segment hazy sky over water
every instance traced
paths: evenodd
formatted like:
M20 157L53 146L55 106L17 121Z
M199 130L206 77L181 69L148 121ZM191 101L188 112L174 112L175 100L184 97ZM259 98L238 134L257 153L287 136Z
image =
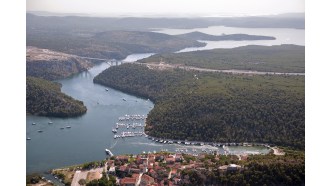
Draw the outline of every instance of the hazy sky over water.
M253 15L263 15L287 13L298 12L305 12L305 0L27 0L26 6L26 11L44 11L60 13L79 13L97 15L108 15L112 16L129 15L133 16L156 15L185 16L230 16Z

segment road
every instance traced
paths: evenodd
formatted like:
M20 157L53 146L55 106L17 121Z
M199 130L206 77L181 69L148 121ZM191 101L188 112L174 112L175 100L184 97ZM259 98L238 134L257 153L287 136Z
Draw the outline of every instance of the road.
M172 64L162 63L136 63L138 64L145 65L149 68L152 69L156 68L161 70L177 68L185 70L190 70L206 72L220 72L224 73L241 74L261 75L295 75L303 76L306 74L304 73L292 73L274 72L255 71L243 70L232 69L228 70L218 70L214 69L202 68L191 66L185 66Z

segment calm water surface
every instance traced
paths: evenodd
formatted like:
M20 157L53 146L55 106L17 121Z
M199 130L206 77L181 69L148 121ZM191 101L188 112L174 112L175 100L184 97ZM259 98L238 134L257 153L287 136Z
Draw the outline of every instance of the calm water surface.
M185 52L199 50L208 50L218 48L232 48L241 46L252 45L263 45L267 46L285 44L293 44L305 46L305 29L276 28L240 28L236 27L214 26L211 27L204 28L186 29L160 29L154 32L164 33L170 35L174 35L187 33L197 31L212 35L233 34L242 34L259 35L272 36L276 37L276 40L265 40L243 41L200 41L208 44L204 47L197 47L187 48L177 52Z
M55 168L71 165L84 163L90 161L101 160L105 158L105 148L111 149L114 154L136 154L150 151L150 152L163 150L174 151L178 148L184 148L191 153L193 148L197 151L206 150L215 150L223 154L223 149L209 146L184 146L176 144L163 144L157 143L143 136L137 137L114 139L112 130L118 121L118 118L127 114L131 115L134 114L147 115L149 111L154 107L151 101L126 94L122 92L93 83L93 78L102 71L110 66L106 63L102 63L87 71L66 79L58 81L62 84L62 92L63 92L77 99L82 100L88 109L87 113L80 117L74 118L59 118L32 116L27 116L26 121L26 136L32 139L26 142L27 152L27 173L42 172ZM237 152L250 151L253 153L267 153L268 149L261 147L246 149L232 149ZM122 61L128 62L132 62L149 56L153 54L135 54L128 57ZM141 131L141 129L118 129L122 131ZM39 134L38 130L44 131ZM36 126L31 124L36 122ZM71 128L66 128L66 126L71 126Z

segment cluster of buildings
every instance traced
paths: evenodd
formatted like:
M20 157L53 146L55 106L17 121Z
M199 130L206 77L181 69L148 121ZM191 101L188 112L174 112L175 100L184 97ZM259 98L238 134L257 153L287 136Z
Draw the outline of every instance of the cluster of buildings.
M187 170L191 169L198 170L205 170L205 162L202 162L201 159L205 159L205 155L201 154L193 160L189 158L185 160L183 154L179 153L174 154L164 153L157 153L153 154L145 154L133 156L123 155L118 156L110 158L107 162L108 168L108 174L114 175L117 179L117 183L121 186L134 186L138 185L143 186L149 186L178 185L182 182L181 178L183 178L181 174L183 170ZM224 172L225 171L238 171L242 169L241 165L231 164L227 164L229 165L216 166L216 170ZM216 165L210 159L206 160L208 165L212 164Z

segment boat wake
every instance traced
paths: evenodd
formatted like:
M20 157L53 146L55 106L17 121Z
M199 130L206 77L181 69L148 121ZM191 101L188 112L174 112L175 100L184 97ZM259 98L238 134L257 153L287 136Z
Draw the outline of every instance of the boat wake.
M111 149L115 147L118 141L117 139L115 142L110 148Z

